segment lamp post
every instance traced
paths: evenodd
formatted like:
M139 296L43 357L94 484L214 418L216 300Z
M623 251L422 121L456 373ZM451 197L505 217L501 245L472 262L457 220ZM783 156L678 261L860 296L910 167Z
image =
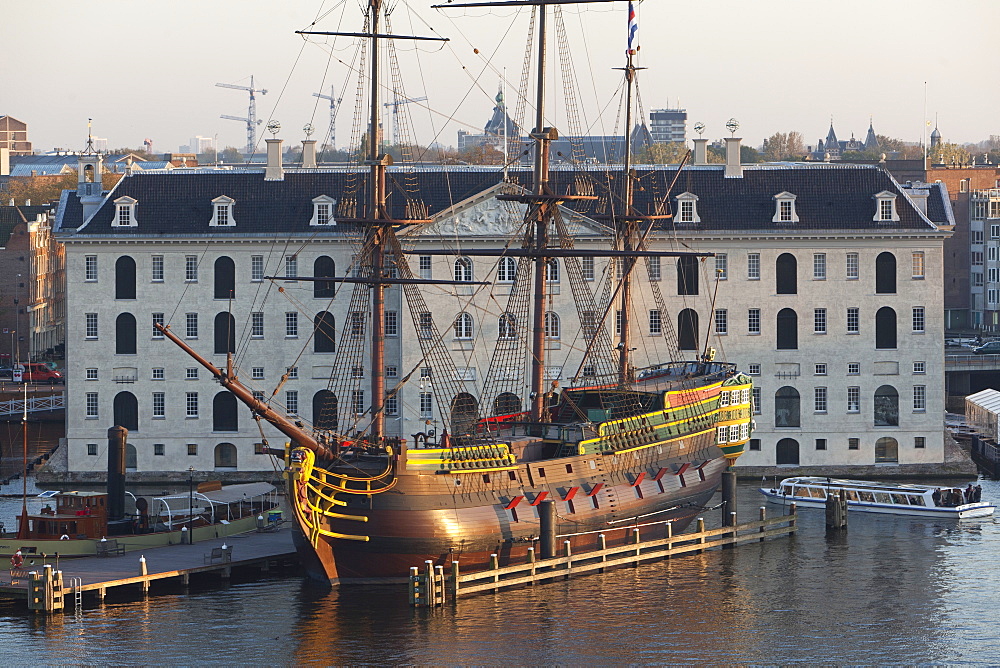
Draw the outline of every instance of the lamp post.
M20 314L19 299L22 274L17 274L16 279L14 304L15 306L15 333L20 330ZM19 339L16 347L17 357L17 362L20 362Z
M193 466L188 467L189 479L189 501L188 540L189 544L193 544L193 474L195 470Z

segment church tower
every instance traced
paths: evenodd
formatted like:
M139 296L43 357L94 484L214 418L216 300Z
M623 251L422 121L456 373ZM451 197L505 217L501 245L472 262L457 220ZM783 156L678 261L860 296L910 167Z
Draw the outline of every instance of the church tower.
M84 212L83 219L86 221L100 205L103 198L102 180L103 166L103 156L94 148L91 130L91 119L88 119L88 137L86 149L78 156L78 171L77 196L80 200Z

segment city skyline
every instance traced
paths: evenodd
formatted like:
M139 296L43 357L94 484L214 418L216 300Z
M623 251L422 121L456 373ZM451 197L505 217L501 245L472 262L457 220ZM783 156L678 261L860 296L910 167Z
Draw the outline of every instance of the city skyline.
M973 0L953 7L927 1L841 2L835 15L827 7L788 0L764 0L746 4L717 0L695 6L639 5L640 66L648 67L640 87L644 109L680 106L688 110L688 137L695 122L706 123L706 138L721 138L728 118L738 118L746 144L756 145L775 132L799 131L810 146L826 135L831 116L839 137L864 136L871 118L877 133L913 142L926 138L938 117L945 142L977 142L999 133L987 111L1000 101L1000 91L982 84L975 64L995 62L1000 50L988 32L990 21L969 21L970 16L997 16L996 6L988 0ZM358 30L360 19L355 7L300 4L278 8L261 0L221 0L208 4L182 0L167 7L114 0L90 6L56 0L43 17L34 5L19 1L8 6L8 52L31 54L0 75L6 95L0 112L27 122L35 151L83 149L90 117L95 135L108 138L110 147L140 147L148 136L155 152L174 151L196 134L216 138L218 147L246 145L245 125L218 116L244 116L248 105L247 93L215 87L218 82L247 85L251 74L268 95L258 96L258 119L279 119L287 146L303 139L302 125L312 123L321 142L327 129L328 103L311 95L336 87L344 97L337 125L338 146L350 139L356 81L349 76L354 43L342 38L333 46L304 41L295 30ZM513 10L435 10L415 4L411 13L399 7L395 33L449 36L448 44L398 45L408 98L429 97L411 108L417 143L455 145L458 129L479 133L491 111L493 96L504 78L512 108L519 77L527 12ZM624 56L626 4L571 6L563 10L568 30L587 31L588 41L570 35L570 46L577 69L584 131L590 134L615 134L616 82ZM59 35L77 57L67 66L67 49L38 49L48 35ZM562 107L550 101L548 120L567 135L569 126ZM263 123L258 130L258 152L265 134Z

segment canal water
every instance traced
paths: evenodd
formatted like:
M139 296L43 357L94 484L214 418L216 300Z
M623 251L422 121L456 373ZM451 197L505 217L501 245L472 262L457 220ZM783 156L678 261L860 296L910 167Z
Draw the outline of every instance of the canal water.
M997 664L1000 660L1000 637L995 616L1000 555L1000 517L963 522L851 514L849 531L834 538L825 536L823 511L801 510L799 535L630 568L461 600L456 607L414 610L407 605L405 588L357 587L325 592L295 576L157 595L146 600L124 599L85 609L80 616L33 617L14 604L0 605L0 645L4 664L108 664L125 665L224 664L612 664L741 663L905 664L932 663ZM740 510L743 520L755 519L761 500L754 485L740 483ZM1000 483L982 479L984 500L1000 501ZM0 520L14 513L20 500L0 500ZM717 524L719 511L712 509L705 516Z

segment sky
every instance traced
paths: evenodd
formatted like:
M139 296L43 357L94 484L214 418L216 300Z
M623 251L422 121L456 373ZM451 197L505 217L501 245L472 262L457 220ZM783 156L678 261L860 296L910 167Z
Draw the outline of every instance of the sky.
M775 132L799 131L810 145L825 137L832 117L839 139L865 135L871 118L877 133L918 142L937 120L945 142L976 142L1000 133L1000 91L991 73L1000 60L1000 42L991 31L1000 16L1000 0L839 0L830 3L813 0L648 0L638 5L640 94L644 110L679 106L687 110L689 139L695 122L704 122L708 139L726 136L726 120L737 118L745 144L756 145ZM329 103L311 95L335 87L343 97L336 124L338 146L348 143L359 86L351 64L356 52L355 40L299 37L297 29L362 31L359 0L103 0L99 2L6 0L3 4L5 67L0 70L0 112L27 122L35 151L83 149L89 117L93 119L93 135L109 139L109 147L140 147L150 137L155 152L175 151L195 135L213 137L219 147L246 145L246 124L218 118L222 114L246 117L248 93L215 86L219 82L249 86L250 75L268 94L258 96L257 118L279 120L286 145L304 139L303 125L312 123L321 142L329 124ZM481 132L503 78L509 106L514 107L524 56L528 9L431 9L429 0L409 4L394 0L391 29L398 34L448 37L448 43L397 41L405 97L429 99L408 105L417 143L455 145L457 131ZM592 135L618 132L619 91L626 36L626 3L568 5L562 10L579 94L580 127ZM550 100L545 107L548 123L567 135L572 127L564 106ZM551 99L562 90L557 59L548 63ZM559 50L553 37L549 52Z

